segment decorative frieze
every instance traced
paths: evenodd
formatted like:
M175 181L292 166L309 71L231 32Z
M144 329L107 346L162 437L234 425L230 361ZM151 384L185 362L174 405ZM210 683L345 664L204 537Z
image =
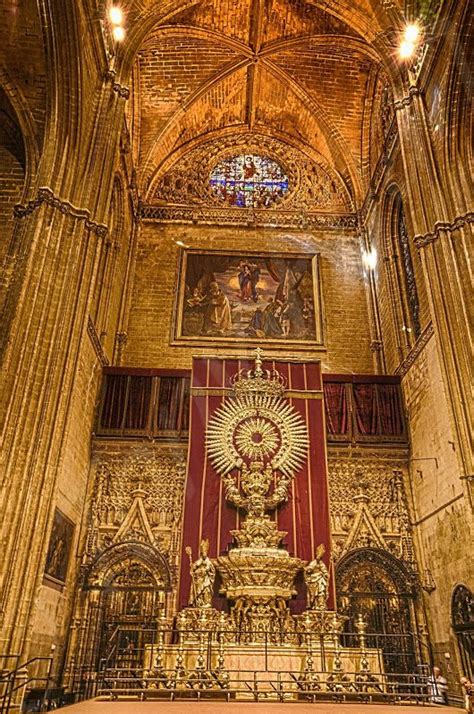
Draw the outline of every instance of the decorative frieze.
M414 569L414 556L409 513L404 489L403 472L405 465L403 461L341 458L330 458L328 462L333 546L333 558L337 561L350 551L361 548L377 548L386 551L404 562L410 569Z
M139 211L140 216L143 220L167 223L182 223L228 225L250 227L278 227L282 228L352 230L357 227L357 214L334 214L311 212L237 208L223 208L183 206L159 206L148 204L140 204Z
M422 94L422 90L417 86L413 85L409 89L408 95L399 100L394 101L394 107L396 111L401 110L408 106L410 106L413 101L413 98Z
M186 462L184 451L145 446L120 449L114 452L101 452L94 457L96 477L92 501L92 508L84 564L91 563L110 546L129 543L143 543L151 547L166 558L172 571L176 564L182 509Z
M105 81L110 81L112 86L112 90L120 97L128 100L130 96L130 89L127 87L115 81L116 75L115 71L110 69L105 72L104 77Z
M240 183L249 172L251 185L257 189L252 194L255 207L267 210L271 207L264 202L269 199L278 204L278 209L301 211L312 205L316 210L329 210L338 213L350 210L351 202L347 189L335 171L325 162L312 160L300 150L268 136L241 134L215 139L198 146L179 159L168 169L156 176L153 181L152 202L175 205L215 205L219 209L226 201L226 191L220 183L230 170L229 180L237 173ZM262 164L258 170L253 162L253 154L262 161L274 161L268 168L271 176L286 175L287 185L271 197L258 191L258 178L266 168ZM250 164L240 172L235 165L231 170L228 162L217 184L211 178L219 166L243 155Z
M87 332L97 357L102 365L103 366L109 366L109 360L106 355L103 348L98 335L93 321L89 315L87 326Z
M403 376L407 373L427 344L432 336L434 332L433 324L430 322L422 332L412 349L395 371L396 374Z

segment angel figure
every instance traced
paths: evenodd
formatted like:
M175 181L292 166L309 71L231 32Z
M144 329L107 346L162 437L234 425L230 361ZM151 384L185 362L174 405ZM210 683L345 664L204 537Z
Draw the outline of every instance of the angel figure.
M207 539L200 542L200 557L194 562L192 562L192 551L189 546L185 548L190 560L190 572L192 581L191 586L190 605L194 607L212 607L212 600L216 570L212 560L208 557L209 543Z
M322 610L326 609L326 605L328 596L329 578L329 572L322 558L325 552L325 547L321 543L316 550L316 556L304 569L304 578L307 589L308 603L308 608Z

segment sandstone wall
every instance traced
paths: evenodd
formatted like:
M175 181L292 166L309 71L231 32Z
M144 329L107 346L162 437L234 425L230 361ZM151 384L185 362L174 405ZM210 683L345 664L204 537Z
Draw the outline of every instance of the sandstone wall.
M352 232L331 231L314 233L276 229L258 230L209 226L161 225L153 223L143 223L140 233L124 364L132 366L190 368L192 355L217 354L216 346L205 348L198 346L184 347L170 346L170 340L177 287L178 241L192 248L230 250L274 251L321 254L321 274L326 350L299 352L301 356L321 358L324 371L369 373L373 371L366 295L362 272L360 247L358 237ZM222 348L222 354L243 353L246 348ZM288 351L287 356L295 355Z

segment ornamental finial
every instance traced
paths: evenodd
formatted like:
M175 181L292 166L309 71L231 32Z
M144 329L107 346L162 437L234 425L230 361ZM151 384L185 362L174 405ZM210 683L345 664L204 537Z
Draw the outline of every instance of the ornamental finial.
M255 375L260 375L263 373L262 366L262 357L263 351L258 345L255 350Z

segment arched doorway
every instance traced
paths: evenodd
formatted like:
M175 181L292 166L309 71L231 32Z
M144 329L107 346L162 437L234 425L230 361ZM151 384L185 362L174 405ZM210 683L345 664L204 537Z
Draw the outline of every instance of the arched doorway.
M453 591L451 603L451 616L453 629L456 635L463 674L472 680L474 673L474 595L468 587L460 583Z
M124 542L111 546L99 555L86 572L80 596L78 626L79 634L72 647L74 689L84 692L99 670L115 668L132 670L141 665L146 645L154 641L160 611L164 608L166 592L171 589L171 577L169 567L164 557L152 546L142 542Z
M413 578L401 561L384 551L370 548L363 548L349 552L336 566L336 581L338 609L341 614L348 616L345 628L347 646L354 645L355 620L361 614L367 624L367 645L381 650L386 670L390 672L414 672L419 659L415 633L414 606L416 591L413 585Z

